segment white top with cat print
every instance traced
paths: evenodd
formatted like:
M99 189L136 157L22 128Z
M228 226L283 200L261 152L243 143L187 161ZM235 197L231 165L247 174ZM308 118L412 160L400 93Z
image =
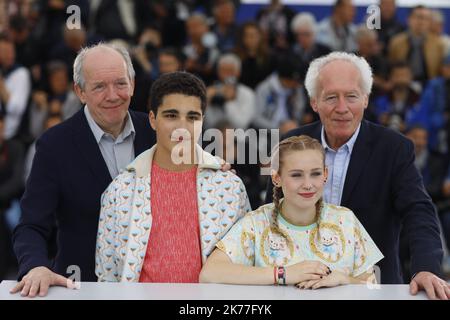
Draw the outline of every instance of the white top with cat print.
M230 257L233 263L259 267L272 266L289 266L307 260L315 260L320 261L327 265L333 270L340 270L354 277L358 276L372 267L384 257L362 225L350 209L325 203L320 213L319 228L316 223L308 226L295 226L286 221L282 216L278 214L278 223L281 234L270 228L274 204L270 203L262 206L246 215L238 221L216 246Z

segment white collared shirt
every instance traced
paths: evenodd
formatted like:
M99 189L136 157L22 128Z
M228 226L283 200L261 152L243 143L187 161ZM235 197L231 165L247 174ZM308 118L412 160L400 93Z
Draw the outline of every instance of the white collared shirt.
M322 125L321 134L321 143L325 150L325 163L328 169L328 178L324 188L323 198L325 202L336 205L341 205L342 196L343 192L346 175L348 167L351 157L352 151L360 130L361 124L359 124L358 128L349 140L336 151L329 147L326 141L324 128Z

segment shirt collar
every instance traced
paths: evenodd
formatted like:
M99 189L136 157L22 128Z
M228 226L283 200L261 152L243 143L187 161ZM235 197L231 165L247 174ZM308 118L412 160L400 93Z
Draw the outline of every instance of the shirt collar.
M135 171L138 177L144 177L148 176L151 171L152 162L156 151L157 145L155 144L149 149L148 149L136 157L126 168L127 171ZM196 150L198 163L197 164L199 169L205 169L220 170L222 166L224 160L205 151L197 143Z
M338 149L345 147L348 149L349 153L351 153L359 133L361 125L361 123L360 123L357 128L355 132L349 140L342 146ZM322 124L321 135L321 141L322 145L326 151L329 150L334 150L330 147L329 147L326 141L325 136L324 126Z
M100 143L101 139L105 136L112 136L109 134L104 132L95 121L91 115L89 110L85 104L84 111L84 112L88 122L90 128L93 133L97 143ZM126 121L124 128L115 141L120 142L127 138L127 137L131 135L134 137L135 133L135 129L129 113L130 112L127 112Z

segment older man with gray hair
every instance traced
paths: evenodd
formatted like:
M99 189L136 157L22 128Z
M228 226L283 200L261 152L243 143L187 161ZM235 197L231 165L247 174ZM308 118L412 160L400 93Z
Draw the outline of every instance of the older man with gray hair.
M446 56L450 54L450 35L446 34L444 29L445 25L445 19L444 15L441 10L437 9L433 9L432 11L431 9L431 19L430 32L440 38L444 46L444 50L445 52L444 56Z
M314 59L327 54L331 51L329 47L316 41L317 27L317 23L315 17L311 13L301 12L294 17L291 23L291 28L292 32L295 36L295 42L292 48L293 53L307 66Z
M221 56L218 61L217 70L219 81L215 84L207 88L207 93L209 108L207 108L205 116L205 127L210 128L215 127L219 121L227 120L233 128L247 129L256 116L255 95L252 89L238 82L241 71L241 60L237 55L230 53Z
M155 141L154 134L150 127L147 114L130 111L129 106L134 88L134 71L129 54L125 49L105 44L99 44L80 51L74 63L74 88L78 97L85 106L71 118L45 132L36 142L36 152L31 171L21 203L22 215L21 220L13 235L14 248L19 264L19 283L10 292L15 293L21 291L22 296L46 296L49 286L73 287L73 282L63 276L75 272L71 278L80 281L96 281L94 270L95 247L101 194L122 169L139 154L153 145ZM56 233L56 255L52 256L50 248Z

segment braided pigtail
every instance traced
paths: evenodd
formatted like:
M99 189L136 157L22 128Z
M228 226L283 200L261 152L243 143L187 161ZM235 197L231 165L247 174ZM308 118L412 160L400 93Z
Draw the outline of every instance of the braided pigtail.
M323 198L320 198L318 202L317 200L316 207L316 219L317 223L318 233L320 233L321 214L322 208L323 210L324 203Z
M273 198L274 208L272 212L272 221L271 226L273 230L279 231L278 218L278 214L281 210L281 208L280 201L283 195L282 188L278 186L274 186L273 189Z

